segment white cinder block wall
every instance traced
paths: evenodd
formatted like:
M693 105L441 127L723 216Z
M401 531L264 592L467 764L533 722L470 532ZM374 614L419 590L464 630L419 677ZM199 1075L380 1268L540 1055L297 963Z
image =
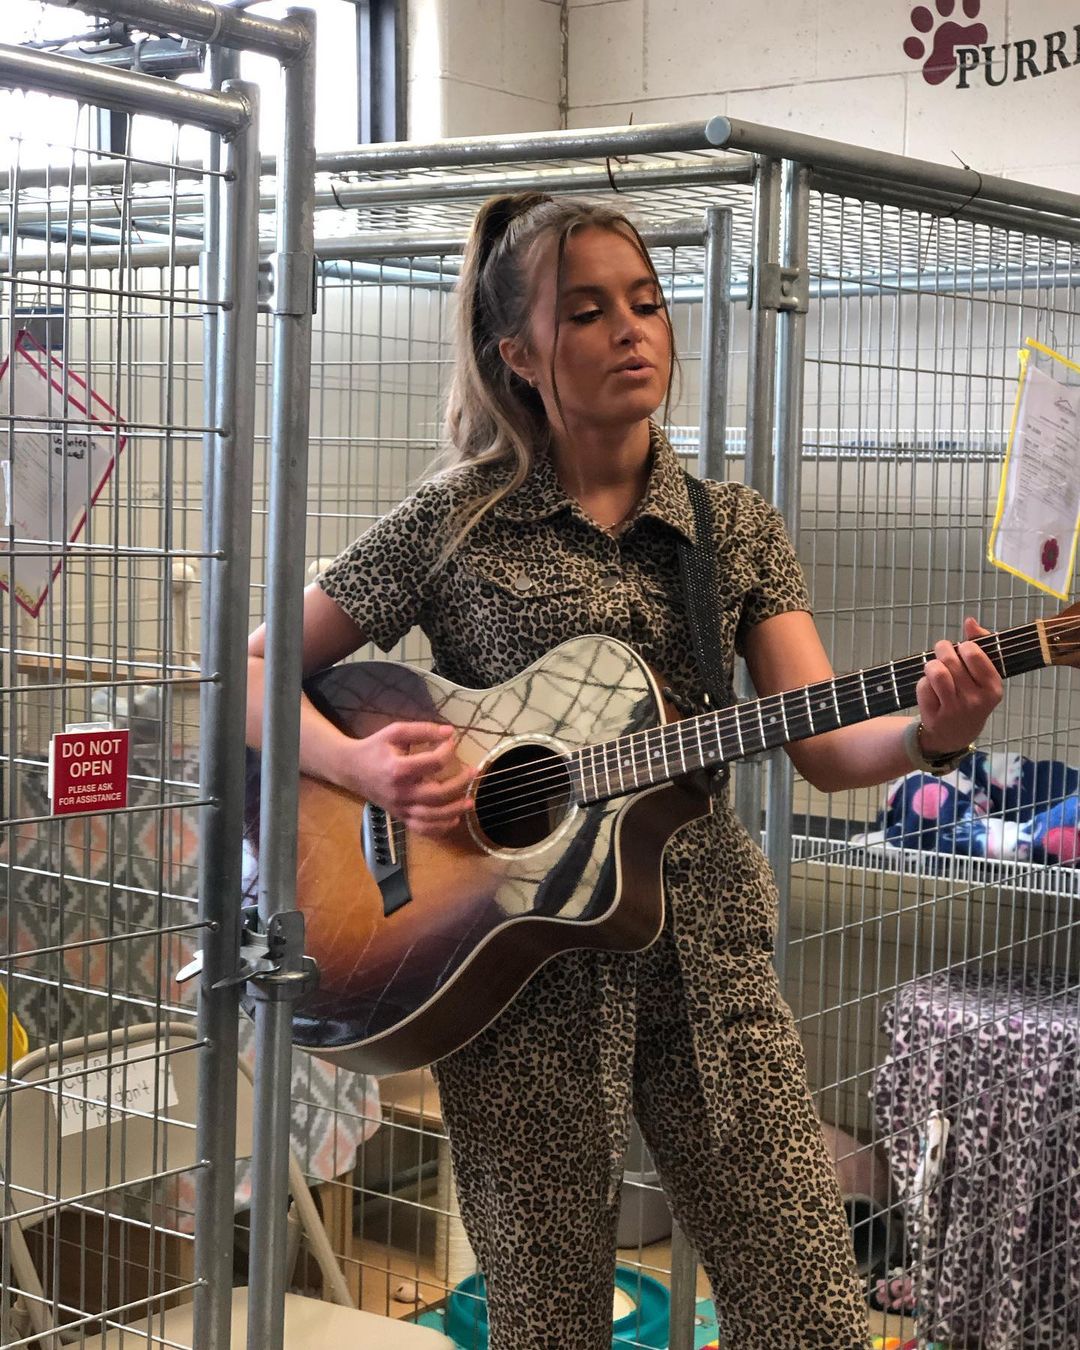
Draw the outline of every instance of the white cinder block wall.
M1072 190L1080 187L1080 152L1073 130L1080 93L1080 11L1073 0L982 0L974 17L940 15L935 0L769 0L768 4L731 0L565 0L416 0L410 7L410 134L415 138L551 129L684 120L722 114L947 163L962 161L982 171ZM979 65L939 72L923 70L934 50L947 53L966 41L976 49Z
M411 0L409 7L409 88L408 111L410 139L425 141L445 137L554 129L562 124L561 102L564 83L564 7L560 0Z

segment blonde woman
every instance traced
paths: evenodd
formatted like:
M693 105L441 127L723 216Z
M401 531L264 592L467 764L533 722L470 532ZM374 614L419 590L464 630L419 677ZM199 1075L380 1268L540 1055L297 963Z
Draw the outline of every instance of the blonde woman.
M487 1280L491 1350L605 1350L610 1344L614 1247L622 1156L633 1109L676 1215L708 1271L726 1342L743 1350L855 1350L868 1342L866 1315L836 1183L809 1095L800 1041L774 975L775 891L766 862L716 784L713 814L678 831L664 853L666 920L660 939L639 955L573 951L546 964L487 1030L435 1066L466 1227ZM629 643L692 704L703 698L679 576L678 539L695 531L684 473L652 416L668 396L674 359L672 329L656 273L634 227L617 211L577 201L527 193L487 201L474 223L459 289L458 348L446 430L456 462L365 532L306 592L303 647L306 672L323 669L370 640L387 650L417 623L429 637L437 672L458 684L484 688L510 679L557 643L587 633L607 634ZM746 486L710 482L725 686L738 650L762 695L831 677L799 566L778 514ZM452 731L438 724L396 723L363 740L347 738L305 703L301 736L302 769L362 794L423 835L453 831L466 811L469 771L456 761ZM998 674L979 646L940 642L918 687L920 755L937 757L969 744L1001 696ZM823 790L873 784L911 769L912 721L882 717L789 746L797 769ZM263 630L251 636L251 738L259 736ZM984 631L967 619L967 640Z

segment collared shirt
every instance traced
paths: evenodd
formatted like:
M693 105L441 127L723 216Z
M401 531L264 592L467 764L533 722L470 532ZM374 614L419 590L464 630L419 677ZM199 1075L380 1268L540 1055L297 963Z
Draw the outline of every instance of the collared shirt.
M700 707L703 697L681 585L677 540L695 535L684 470L663 434L652 426L650 475L644 497L617 537L605 531L563 490L550 457L540 453L526 481L489 511L442 566L440 554L456 510L505 481L506 468L466 466L429 481L367 531L324 571L317 584L385 651L418 624L429 638L436 672L461 685L484 688L508 680L563 641L591 633L611 636L633 646L674 692ZM665 883L676 927L731 963L730 978L744 984L746 953L759 970L773 948L775 889L763 858L721 798L712 816L679 830L665 853ZM751 489L735 482L706 482L713 516L724 689L731 697L733 658L753 625L784 611L810 609L805 582L779 513Z

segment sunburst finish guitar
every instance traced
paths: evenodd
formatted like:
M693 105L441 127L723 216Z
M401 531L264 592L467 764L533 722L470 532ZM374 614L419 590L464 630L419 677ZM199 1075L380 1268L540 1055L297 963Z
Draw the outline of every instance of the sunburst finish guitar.
M410 833L378 806L319 780L300 777L297 902L306 919L306 949L320 967L320 986L300 1003L293 1024L295 1042L352 1069L388 1074L434 1061L464 1044L490 1023L543 963L571 947L635 951L653 942L663 924L662 851L674 830L711 810L704 770L792 741L910 707L930 652L706 714L669 721L656 677L634 651L613 638L585 637L564 643L509 682L486 690L466 689L403 664L380 660L335 666L305 686L315 705L344 732L362 738L395 721L443 722L458 729L460 759L475 769L470 812L458 830L436 841ZM1004 677L1054 664L1080 664L1080 605L1062 615L977 639ZM246 817L249 885L254 891L259 826L258 761L253 755Z

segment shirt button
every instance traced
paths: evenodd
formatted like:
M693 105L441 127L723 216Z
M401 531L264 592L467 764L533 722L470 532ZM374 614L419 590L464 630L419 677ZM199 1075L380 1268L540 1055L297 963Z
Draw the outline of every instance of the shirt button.
M531 589L533 584L532 580L525 572L519 572L515 578L513 584L516 591L524 593Z
M621 576L615 572L610 572L603 575L600 579L600 584L603 589L608 590L612 590L620 584Z

